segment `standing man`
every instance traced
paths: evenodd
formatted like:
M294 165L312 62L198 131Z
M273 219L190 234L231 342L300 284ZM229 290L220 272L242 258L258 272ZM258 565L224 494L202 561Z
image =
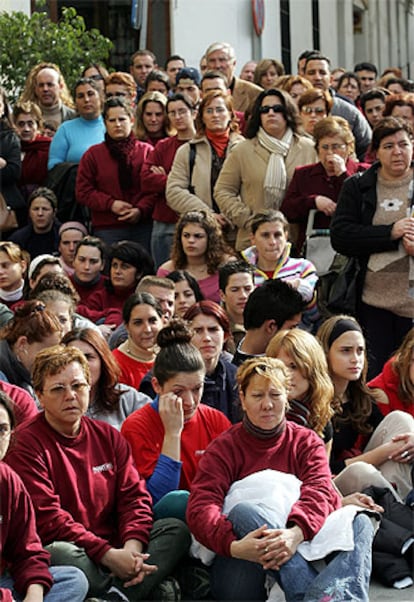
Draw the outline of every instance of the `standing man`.
M254 73L257 65L257 61L248 61L243 67L239 75L240 79L247 81L253 82L254 80Z
M378 74L377 68L374 64L366 62L362 62L355 65L354 70L357 75L360 82L361 88L361 95L369 91L375 87Z
M174 93L185 94L192 100L195 108L197 108L201 101L200 84L201 77L199 72L196 68L190 67L184 67L177 72L176 76L176 80L174 84Z
M178 72L186 66L185 59L178 55L172 55L168 57L165 63L165 71L168 76L170 84L171 89L175 88L176 80L176 76Z
M363 160L371 140L371 130L367 121L360 111L350 103L336 95L335 91L330 86L330 81L331 77L330 70L330 59L318 52L308 56L306 60L304 76L312 85L315 89L328 90L331 94L334 102L331 115L342 117L347 120L351 128L355 138L356 148L356 153L359 159Z
M27 78L23 92L19 100L20 103L30 101L36 103L41 110L44 121L53 121L58 125L67 120L73 119L76 115L73 102L62 74L58 66L53 63L42 62L32 68Z
M214 70L221 71L226 76L233 101L234 110L244 112L250 108L262 90L262 89L251 82L237 78L234 74L236 63L236 58L234 49L230 44L223 42L215 42L208 47L205 54L207 62L207 66L208 70Z
M136 104L145 92L145 82L146 78L150 72L157 68L157 60L154 53L147 49L143 49L135 52L131 57L130 72L134 79L137 86Z

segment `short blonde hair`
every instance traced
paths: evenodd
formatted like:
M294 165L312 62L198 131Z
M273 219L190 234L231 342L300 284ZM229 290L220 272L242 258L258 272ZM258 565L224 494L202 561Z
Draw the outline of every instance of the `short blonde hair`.
M239 388L242 393L245 393L253 376L258 375L270 380L273 385L277 387L283 387L287 395L290 387L290 375L288 370L283 362L277 359L268 357L258 357L246 360L237 370L237 381Z

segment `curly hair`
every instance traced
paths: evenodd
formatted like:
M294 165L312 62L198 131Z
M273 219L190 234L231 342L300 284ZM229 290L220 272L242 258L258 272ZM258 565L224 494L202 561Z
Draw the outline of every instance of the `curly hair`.
M371 414L373 401L376 397L376 391L368 388L366 384L367 367L367 360L366 353L364 353L364 365L360 377L355 381L350 381L346 391L349 403L343 404L341 399L335 392L334 404L335 410L335 414L333 418L333 425L340 424L350 424L353 429L357 432L364 435L372 433L373 427L367 423ZM330 371L329 360L329 351L332 343L330 341L333 330L339 321L344 320L353 322L358 329L359 325L355 318L345 315L338 315L328 318L320 327L316 335L320 342L323 348L328 361L328 367Z
M62 103L70 108L76 108L60 69L55 63L49 62L41 62L33 67L30 71L27 77L24 89L19 99L19 103L30 101L38 104L38 101L35 89L37 76L41 70L46 69L54 70L58 74L61 87L59 96Z
M184 252L181 238L183 230L188 224L195 224L201 227L205 232L207 236L207 247L205 256L208 274L212 274L216 273L220 265L224 261L226 254L230 252L225 243L221 230L214 217L208 213L203 211L191 211L182 215L177 223L175 230L171 254L171 259L175 269L187 269L187 258Z
M303 377L307 380L309 385L305 401L310 410L309 423L313 430L322 438L324 429L334 414L334 409L332 405L334 397L334 388L329 373L326 357L319 341L312 335L304 330L296 329L279 331L271 340L266 350L266 356L277 358L283 350Z

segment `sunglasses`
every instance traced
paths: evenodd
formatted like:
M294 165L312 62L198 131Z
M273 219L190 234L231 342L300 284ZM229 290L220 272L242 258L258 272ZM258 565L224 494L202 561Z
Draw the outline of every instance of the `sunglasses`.
M282 105L278 104L270 106L266 105L267 106L261 106L259 109L259 113L262 114L268 114L271 110L275 113L285 113L285 107Z

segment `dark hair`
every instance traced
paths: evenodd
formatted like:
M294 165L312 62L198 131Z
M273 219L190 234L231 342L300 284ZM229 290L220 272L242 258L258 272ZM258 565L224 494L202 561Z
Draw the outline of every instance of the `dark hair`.
M391 116L393 111L394 107L399 106L407 106L411 108L412 115L414 116L414 93L405 92L398 94L393 94L387 97L385 101L385 108L383 113L383 117Z
M205 80L218 79L216 78L222 79L226 86L227 88L228 84L228 81L226 76L223 72L215 70L209 70L204 73L204 74L201 80L200 87L202 89L202 85Z
M94 89L97 93L99 95L100 95L100 91L97 82L93 79L89 77L80 77L76 82L73 89L73 97L76 98L76 96L77 88L84 85L88 85Z
M189 286L192 290L194 294L195 298L197 302L205 299L202 293L197 280L188 271L184 270L175 270L166 275L166 277L175 283L182 282L187 282Z
M75 250L75 258L78 253L80 247L87 246L96 248L100 251L102 262L105 263L106 255L106 246L104 241L100 238L93 236L88 235L77 242Z
M111 412L115 410L119 407L119 398L123 391L116 388L120 375L120 369L105 339L101 336L97 330L89 328L76 328L64 336L62 340L62 344L68 346L71 342L81 341L91 345L99 357L101 362L101 372L96 387L96 395L93 401L95 408Z
M183 320L177 319L172 319L168 325L159 331L157 338L157 343L160 348L160 350L156 357L153 368L153 374L161 386L170 379L180 372L191 373L201 371L205 374L205 366L200 352L191 342L193 334L190 328Z
M166 105L167 114L168 113L168 109L171 102L173 102L182 101L192 112L195 108L195 106L191 98L186 94L178 93L176 93L170 96L169 95Z
M410 125L405 121L399 118L390 116L382 119L375 127L373 131L371 146L371 151L377 151L383 138L394 134L400 131L405 131L411 139L413 135L413 131Z
M232 261L220 266L219 271L219 289L224 292L228 284L230 277L235 274L242 273L246 273L250 275L254 285L254 267L250 264L242 260L238 260L236 261Z
M371 100L378 99L385 103L387 96L389 95L386 90L379 88L372 88L372 89L361 95L359 101L362 109L365 111L365 106L367 102Z
M69 296L71 296L75 304L79 304L80 298L74 286L69 278L66 274L50 273L45 273L40 279L30 293L29 298L34 300L37 296L37 295L46 290L57 290Z
M311 50L306 50L302 51L297 60L298 62L304 59L306 59L310 56L319 54L319 51L313 49Z
M365 70L366 71L374 72L376 77L377 77L378 73L377 67L373 64L368 62L362 62L357 64L356 64L354 68L354 72L358 73L357 72Z
M330 69L331 63L330 59L325 55L318 51L315 51L311 53L306 57L305 70L306 72L306 68L309 62L309 61L316 60L323 61L327 62L328 66L329 70Z
M297 314L303 312L306 305L298 291L279 279L272 280L268 280L261 286L255 289L250 295L244 309L244 326L246 330L260 328L266 320L274 320L279 330L285 322Z
M145 91L147 91L148 86L150 82L155 81L156 81L160 82L164 84L167 90L167 92L169 91L171 87L169 79L167 75L167 74L162 71L158 70L152 70L147 76L145 80L144 87Z
M183 317L186 320L190 322L199 315L206 315L215 318L223 330L225 335L227 338L231 336L231 330L229 318L223 308L212 300L203 300L192 305L186 312Z
M10 346L14 345L20 336L25 336L29 344L36 342L41 342L46 338L57 332L61 332L61 326L59 321L55 315L46 310L45 304L36 300L26 301L26 302L15 309L15 313L12 319L0 330L0 339L6 340Z
M137 272L136 278L137 282L145 275L154 274L154 264L152 258L147 251L141 244L127 240L115 243L110 247L109 254L109 265L111 265L114 258L118 259L136 268ZM110 290L114 289L110 280L106 284Z
M124 100L124 98L115 96L106 100L103 106L103 110L102 114L105 121L107 119L108 113L111 108L116 108L120 107L125 111L130 118L133 118L133 110L130 104Z
M3 406L8 416L11 430L15 429L16 423L16 419L14 409L15 404L11 398L0 388L0 406Z
M27 202L27 208L30 209L32 203L36 198L42 197L46 199L51 205L54 210L56 210L58 203L57 198L54 192L49 188L42 186L34 190L30 195Z
M179 60L183 62L184 66L186 65L186 62L184 58L177 54L173 54L175 55L171 55L166 59L165 64L165 70L167 70L168 64L173 61L177 61Z
M106 68L103 64L99 63L91 63L85 67L81 73L82 78L87 77L85 74L87 70L93 68L98 72L102 79L104 81L109 74ZM95 79L93 77L89 76L91 79Z
M291 128L294 133L298 133L298 114L296 106L288 93L278 89L268 89L259 94L253 106L246 133L246 138L250 139L255 137L261 125L261 119L260 108L264 99L269 96L276 96L280 101L284 109L284 115L287 127Z
M361 91L361 84L357 74L353 72L349 71L348 72L344 72L339 79L338 82L337 86L337 90L340 90L339 89L343 83L349 80L354 80L357 84L359 92Z
M255 213L249 221L251 233L254 235L260 226L266 223L270 223L277 222L281 224L285 233L289 233L289 224L286 218L282 212L274 209L265 209L256 213Z
M214 274L217 270L220 264L224 261L225 255L228 251L220 228L212 215L203 211L192 211L182 214L175 228L174 237L171 253L171 258L174 265L175 269L184 269L187 265L187 259L183 249L181 238L183 230L188 224L194 224L200 226L205 232L207 237L206 261L209 274Z
M139 292L131 295L126 301L123 307L122 314L123 320L127 325L130 320L132 311L136 306L141 305L149 305L154 308L161 320L163 316L163 312L161 307L154 297L150 293L144 292Z
M400 84L404 91L409 92L411 91L411 86L408 80L401 78L395 77L391 77L384 83L384 87L388 89L390 85L395 84Z

